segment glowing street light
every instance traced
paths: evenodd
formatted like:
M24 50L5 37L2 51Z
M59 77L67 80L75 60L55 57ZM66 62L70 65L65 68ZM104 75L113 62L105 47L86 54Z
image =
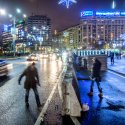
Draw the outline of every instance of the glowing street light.
M23 14L23 17L26 18L28 16L25 14Z
M6 15L6 10L4 9L0 9L0 15Z
M17 13L21 13L21 9L18 8L16 9Z
M8 15L10 19L11 18L14 16L11 14Z
M34 25L33 30L36 30L36 27Z

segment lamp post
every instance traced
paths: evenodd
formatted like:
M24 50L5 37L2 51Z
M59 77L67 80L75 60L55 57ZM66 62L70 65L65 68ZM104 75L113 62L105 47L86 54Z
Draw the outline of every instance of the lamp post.
M0 9L0 15L4 16L5 14L6 16L6 10L4 9Z
M16 43L15 45L16 37L16 16L14 16L10 14L8 15L10 19L11 18L12 18L13 24L13 26L11 30L11 33L13 37L13 42L12 43L14 55L12 56L15 56L16 52ZM18 8L17 7L16 12L19 14L21 14L21 10ZM26 18L27 17L26 14L23 14L23 18Z

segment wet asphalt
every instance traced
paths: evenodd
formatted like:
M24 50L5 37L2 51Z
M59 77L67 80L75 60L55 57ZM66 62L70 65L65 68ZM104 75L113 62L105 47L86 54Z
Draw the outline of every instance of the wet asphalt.
M34 125L40 113L40 110L38 110L35 100L34 94L32 90L30 92L29 101L30 105L28 110L25 106L24 98L25 96L25 91L23 87L24 80L25 78L22 79L21 84L22 85L18 85L18 80L19 76L23 71L29 64L29 63L25 58L21 58L23 59L20 59L8 61L9 63L13 64L13 69L12 69L7 77L0 78L0 125ZM41 87L38 87L38 90L40 98L42 105L44 105L53 87L57 77L60 72L62 68L62 63L58 61L54 60L41 59L41 60L36 62L36 66L38 69Z
M90 109L87 113L82 113L82 117L78 119L81 124L82 125L124 125L125 123L125 77L121 75L108 70L104 72L101 73L102 77L101 85L103 89L103 99L98 98L98 90L95 82L94 87L94 96L90 98L87 94L89 91L91 81L89 80L79 80L79 84L80 98L82 104L86 103L89 105ZM34 95L32 90L31 90L29 99L30 105L29 109L28 110L25 106L24 100L25 90L23 89L23 85L24 79L22 79L20 87L18 84L18 80L19 76L22 72L29 64L29 62L27 62L25 58L14 60L8 62L13 64L13 68L10 72L8 77L4 77L0 79L0 125L34 125L40 113L40 112L37 108ZM40 98L42 104L46 104L45 103L55 83L57 77L62 68L62 64L58 61L50 60L43 59L43 60L36 62L36 67L38 68L40 80L41 87L38 87ZM57 104L55 108L50 105L47 111L47 115L48 114L56 115L54 113L59 107L60 100L55 100L58 95L59 97L58 93L55 93L53 100L52 98L52 103ZM83 70L77 72L77 77L83 77L87 78L90 74L88 73ZM48 119L53 122L53 118L52 120L49 116L46 116L46 122L45 124L51 125L50 124L47 120ZM59 122L56 124L59 125L61 124L61 119L60 115L56 116ZM67 121L65 121L64 125L70 125L71 123L71 119ZM115 67L117 66L112 66L113 68L118 70L119 69ZM114 65L118 65L117 63ZM121 64L123 64L122 61Z

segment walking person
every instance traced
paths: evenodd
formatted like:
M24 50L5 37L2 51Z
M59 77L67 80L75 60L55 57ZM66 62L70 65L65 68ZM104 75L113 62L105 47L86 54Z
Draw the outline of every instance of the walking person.
M111 65L115 64L114 63L114 52L112 52L110 53Z
M100 86L101 77L100 74L101 67L101 63L97 58L93 58L93 62L92 73L92 77L91 78L92 82L91 80L90 92L88 94L89 96L93 96L93 92L94 82L98 83L97 84L98 89L99 93L98 95L101 99L103 96L102 92L102 88Z
M26 78L24 83L24 87L26 91L25 96L25 102L27 109L29 106L29 95L30 89L33 89L35 96L38 109L39 108L41 108L41 105L38 92L37 87L38 84L40 87L39 80L37 69L35 66L35 65L34 61L32 64L28 66L20 76L18 80L20 86L20 82L23 76L24 77L25 75Z

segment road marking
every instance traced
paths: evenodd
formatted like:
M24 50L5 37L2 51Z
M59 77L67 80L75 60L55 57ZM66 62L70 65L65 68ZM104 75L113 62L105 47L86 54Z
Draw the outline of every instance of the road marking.
M75 125L81 125L77 118L75 117L70 116L70 117Z
M107 72L109 72L116 75L120 77L125 78L125 77L116 73L112 71L107 70L109 71Z
M36 125L40 125L41 123L42 120L43 122L44 116L50 103L55 91L57 87L58 83L62 81L62 74L64 77L64 73L66 70L65 66L57 79L57 81L56 81L54 86L45 104L43 107L43 108L38 118L37 119L37 120L35 124Z

